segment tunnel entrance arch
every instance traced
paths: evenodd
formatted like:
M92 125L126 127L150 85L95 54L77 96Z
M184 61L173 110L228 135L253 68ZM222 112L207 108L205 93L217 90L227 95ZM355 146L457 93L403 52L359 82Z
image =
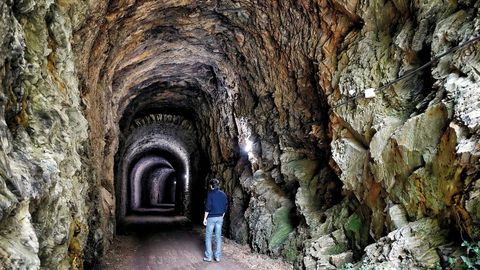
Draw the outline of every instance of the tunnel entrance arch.
M127 208L132 213L144 213L183 214L184 206L181 198L184 198L185 177L185 165L173 155L164 151L154 151L152 152L143 154L141 158L132 161L128 175L127 184Z
M123 227L130 224L149 223L164 223L193 220L192 205L199 205L198 195L193 203L191 195L192 187L198 188L200 182L204 182L199 172L199 163L200 157L195 135L191 130L182 129L170 123L150 123L147 125L138 127L132 130L120 147L117 156L116 180L115 184L117 209L116 214L117 226Z

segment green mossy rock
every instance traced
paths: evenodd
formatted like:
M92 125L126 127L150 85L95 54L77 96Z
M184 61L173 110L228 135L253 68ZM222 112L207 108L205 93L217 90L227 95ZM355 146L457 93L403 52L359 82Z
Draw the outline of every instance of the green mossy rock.
M285 207L281 207L274 212L273 218L273 222L274 226L271 237L269 241L269 249L275 249L281 246L287 239L289 235L293 230L292 223L290 217L290 208Z

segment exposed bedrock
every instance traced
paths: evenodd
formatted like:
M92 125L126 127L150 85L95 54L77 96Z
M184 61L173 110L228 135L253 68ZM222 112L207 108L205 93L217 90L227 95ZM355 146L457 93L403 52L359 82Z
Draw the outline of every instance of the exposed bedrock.
M115 232L130 224L201 220L207 179L218 177L229 198L229 210L225 225L226 236L251 246L253 251L287 259L299 269L333 269L347 265L413 269L447 267L447 259L466 254L460 242L480 240L480 41L456 50L421 71L378 92L379 88L480 33L480 2L467 0L451 1L428 0L330 1L177 0L113 1L2 0L0 6L0 110L0 265L8 269L82 269L100 261ZM377 90L374 98L363 98L371 87Z

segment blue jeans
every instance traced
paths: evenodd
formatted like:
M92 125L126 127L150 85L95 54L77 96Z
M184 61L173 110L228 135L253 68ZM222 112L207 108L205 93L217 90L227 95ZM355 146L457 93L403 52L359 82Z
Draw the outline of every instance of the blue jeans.
M215 229L215 254L214 254L216 259L219 260L221 259L221 254L222 242L221 235L222 231L223 217L219 216L221 217L213 217L207 218L207 221L205 237L205 257L211 259L212 257L212 233Z

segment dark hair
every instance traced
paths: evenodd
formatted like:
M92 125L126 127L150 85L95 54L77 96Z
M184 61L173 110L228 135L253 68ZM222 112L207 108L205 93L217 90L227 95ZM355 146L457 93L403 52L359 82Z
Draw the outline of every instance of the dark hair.
M218 189L220 184L220 181L217 179L214 178L209 181L209 185L210 185L212 189Z

